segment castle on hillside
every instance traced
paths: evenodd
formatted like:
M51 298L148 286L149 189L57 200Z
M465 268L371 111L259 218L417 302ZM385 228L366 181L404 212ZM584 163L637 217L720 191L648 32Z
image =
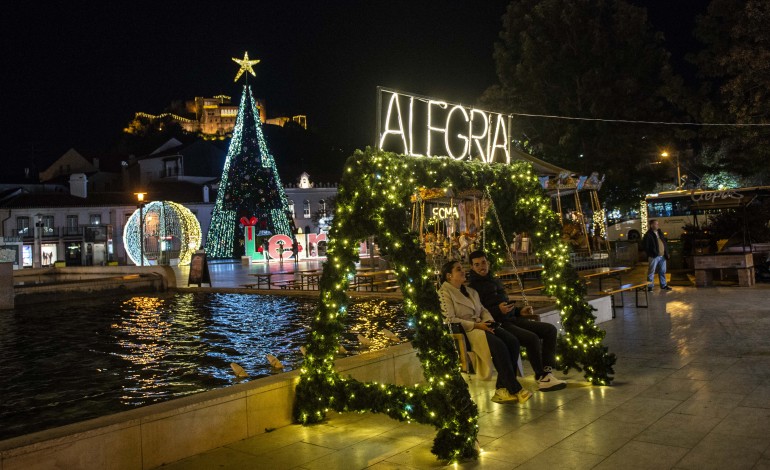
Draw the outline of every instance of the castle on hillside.
M179 103L172 103L171 111L157 115L141 112L136 112L134 118L123 131L132 135L149 124L157 124L162 126L164 122L175 122L188 133L199 134L203 137L224 137L232 134L238 110L238 104L232 103L231 97L224 95L218 95L210 98L196 96L194 100L185 102L183 106ZM264 100L258 98L257 103L261 122L282 127L289 122L293 122L307 130L307 115L284 116L267 118Z

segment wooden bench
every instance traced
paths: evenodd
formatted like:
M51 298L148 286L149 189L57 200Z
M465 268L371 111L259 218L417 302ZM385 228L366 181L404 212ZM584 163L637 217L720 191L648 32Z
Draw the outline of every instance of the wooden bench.
M475 372L471 370L471 365L468 359L468 351L466 341L466 336L462 333L451 333L451 336L455 343L456 349L459 355L461 370L464 373L470 374ZM519 376L524 377L524 372L523 365L520 354L517 360L516 369Z
M241 287L248 288L254 288L258 286L258 284L256 283L249 283L245 284L241 284Z
M618 281L618 285L623 285L621 275L631 270L631 267L599 267L597 268L589 269L581 271L578 271L579 278L582 279L586 286L590 285L593 278L598 279L598 287L601 292L602 289L602 281L608 278L612 278Z
M550 296L544 295L526 295L527 301L538 302L546 302L553 303L554 298ZM509 294L508 299L514 301L523 301L524 297L523 295Z
M513 281L503 282L504 286L508 292L514 292L512 293L522 292L522 289L520 289L517 282ZM531 292L540 291L544 289L544 285L535 285L537 286L524 287L523 292Z
M398 283L397 279L384 279L386 280L375 281L369 284L373 290L384 290L390 287L394 287L394 283L397 287Z
M273 286L278 287L281 289L298 289L300 288L300 284L294 279L288 279L290 280L277 281L272 283Z
M624 284L616 288L611 288L602 292L611 296L612 312L612 317L615 318L615 308L622 307L624 306L623 299L623 293L629 291L635 291L636 301L636 308L648 308L649 303L648 294L648 283L633 284L633 283ZM639 294L643 292L645 299L645 305L640 305L639 300ZM618 306L615 302L615 294L620 294L620 303Z
M738 276L738 285L744 287L749 287L755 284L753 253L726 253L728 254L705 255L694 255L695 281L696 287L703 287L712 285L713 281L713 271L721 271L724 269L735 269Z
M255 273L248 275L255 278L256 283L255 284L257 288L261 288L263 283L268 290L270 288L271 280L273 273Z

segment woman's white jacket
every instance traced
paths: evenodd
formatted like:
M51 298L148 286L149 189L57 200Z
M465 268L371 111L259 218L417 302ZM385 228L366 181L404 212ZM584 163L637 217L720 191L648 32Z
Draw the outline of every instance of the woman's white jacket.
M469 297L465 296L460 290L448 282L444 282L438 291L442 311L447 323L459 323L465 331L471 344L471 348L476 357L472 356L474 368L479 377L484 380L489 378L494 370L491 355L484 330L474 328L474 323L491 322L495 321L489 311L481 304L478 293L474 289L466 287Z

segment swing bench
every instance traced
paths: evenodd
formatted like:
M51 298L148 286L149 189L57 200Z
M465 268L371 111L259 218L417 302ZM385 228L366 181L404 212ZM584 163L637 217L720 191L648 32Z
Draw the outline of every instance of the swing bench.
M450 324L452 333L451 335L458 353L462 372L470 375L475 374L475 370L473 368L473 362L469 353L474 353L470 348L470 343L465 332L460 325L455 323L456 324ZM523 363L520 354L517 359L516 369L519 376L523 377L524 375Z
M509 244L508 244L494 204L487 188L485 192L488 198L491 210L496 222L505 247L507 247L507 253L511 266L511 270L505 272L507 276L513 275L518 286L521 294L520 297L523 301L525 306L529 306L529 302L527 298L526 291L539 290L542 286L525 289L521 278L521 274L528 273L538 273L542 271L543 266L536 266L521 268L517 268L515 260ZM474 353L470 348L470 343L464 330L459 324L450 324L451 329L451 334L458 352L462 371L468 374L474 373L473 368L473 361L470 360L470 353ZM520 354L517 359L516 370L519 376L524 377L523 363ZM510 279L509 283L513 283L514 279Z

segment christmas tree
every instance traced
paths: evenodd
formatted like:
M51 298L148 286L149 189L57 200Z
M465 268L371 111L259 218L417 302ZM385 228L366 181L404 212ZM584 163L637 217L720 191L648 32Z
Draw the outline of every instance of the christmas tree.
M228 150L206 241L206 250L210 258L232 258L241 252L242 231L238 229L238 220L242 217L257 217L259 230L292 236L292 222L288 216L290 209L274 160L268 149L262 129L258 111L249 84L245 83L231 142ZM259 60L249 60L247 52L243 60L233 59L242 66L236 77L236 81L245 71L255 75L252 67Z

